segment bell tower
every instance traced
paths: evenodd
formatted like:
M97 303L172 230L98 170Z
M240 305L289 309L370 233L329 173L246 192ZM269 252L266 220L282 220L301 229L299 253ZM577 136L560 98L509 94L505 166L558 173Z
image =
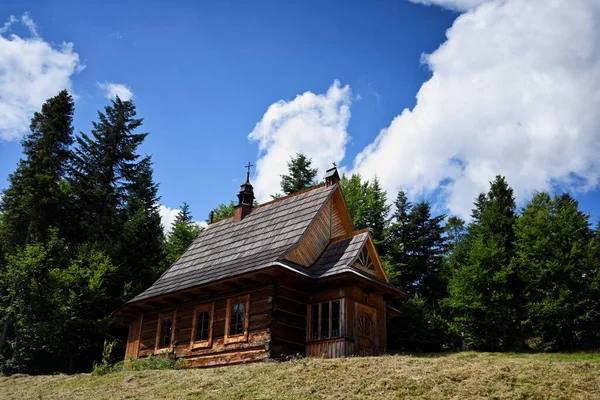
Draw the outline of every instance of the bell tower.
M239 222L246 216L251 213L255 197L254 196L253 187L249 181L250 173L250 169L253 165L248 161L248 165L244 166L248 169L247 174L246 182L240 186L240 191L237 195L238 199L238 203L235 207L234 222Z

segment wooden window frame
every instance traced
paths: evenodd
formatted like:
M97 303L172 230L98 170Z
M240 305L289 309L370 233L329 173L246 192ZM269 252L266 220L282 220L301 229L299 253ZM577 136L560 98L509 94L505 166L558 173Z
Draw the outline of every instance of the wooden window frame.
M208 348L212 346L213 336L214 310L214 302L197 305L194 309L193 320L191 336L190 341L190 348L193 349L204 348ZM198 312L204 310L209 310L210 314L209 323L208 336L207 340L196 341L195 338L196 338L197 320Z
M176 324L176 309L175 311L164 313L160 313L158 317L154 353L157 354L164 351L173 351L173 344L175 340ZM162 320L168 318L172 318L171 332L171 336L169 346L163 347L159 347L160 339L161 324Z
M250 306L250 294L246 294L240 296L229 298L227 300L226 316L225 325L224 344L239 343L248 341L249 310ZM230 335L230 325L231 313L233 304L240 302L245 302L244 325L244 331L240 334Z
M343 339L345 335L345 326L346 322L345 313L345 298L337 298L334 299L311 303L307 305L307 342L315 342L327 340L332 340ZM321 337L321 311L323 304L327 304L329 308L329 337ZM338 301L339 301L339 334L332 338L332 303ZM319 310L318 327L319 337L315 339L312 336L312 307L315 305L319 305Z

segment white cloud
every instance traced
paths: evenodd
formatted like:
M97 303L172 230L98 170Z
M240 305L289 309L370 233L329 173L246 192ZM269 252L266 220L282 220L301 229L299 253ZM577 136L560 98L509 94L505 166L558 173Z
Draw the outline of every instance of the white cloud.
M35 111L39 110L45 100L56 95L62 89L71 90L71 78L74 73L81 71L84 67L80 62L78 53L74 52L72 43L63 43L59 46L53 46L38 36L36 25L27 14L18 19L12 15L0 28L0 140L17 140L28 129L29 121ZM8 34L14 24L19 22L25 25L32 37L22 38L14 34Z
M299 152L303 152L312 159L314 167L319 168L319 179L323 176L326 169L330 168L332 162L342 160L349 137L346 129L350 118L351 90L348 85L342 87L337 79L329 88L325 94L317 94L306 92L289 101L281 100L269 106L267 110L248 137L252 141L258 141L260 155L256 169L256 176L253 181L258 202L270 201L270 195L280 191L280 175L286 171L289 158Z
M133 97L133 93L127 85L110 82L106 82L102 83L97 81L97 86L105 91L105 97L109 99L113 99L117 96L124 101L130 101Z
M175 220L177 216L181 211L180 209L170 208L164 205L159 205L159 211L161 218L161 222L166 236L172 229L172 225ZM196 225L202 228L206 227L207 223L204 221L195 221Z
M28 30L31 35L35 37L39 37L37 30L37 26L34 22L30 17L28 13L26 13L21 17L21 21L25 26Z
M414 3L419 3L427 5L436 5L453 10L461 11L465 11L473 9L482 4L492 0L408 0Z
M354 170L368 177L376 174L385 188L392 193L402 186L414 197L434 191L442 186L449 211L467 218L477 193L487 190L495 174L504 174L514 189L517 199L523 201L535 190L548 190L555 184L575 190L591 190L598 186L600 174L600 16L600 2L596 0L508 0L489 2L459 16L447 33L447 41L431 54L422 58L432 71L432 78L423 84L417 95L417 105L411 110L405 109L354 159Z

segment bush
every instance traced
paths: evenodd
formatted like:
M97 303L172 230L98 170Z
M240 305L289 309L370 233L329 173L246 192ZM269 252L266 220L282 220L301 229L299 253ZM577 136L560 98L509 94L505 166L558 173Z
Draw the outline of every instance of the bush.
M146 358L138 359L130 358L127 360L111 364L111 354L117 341L109 342L105 341L102 356L102 360L99 364L95 364L92 373L95 375L103 375L108 373L125 371L126 370L138 371L147 370L158 370L179 369L183 368L184 358L174 359L172 352L166 351L156 356L151 354Z

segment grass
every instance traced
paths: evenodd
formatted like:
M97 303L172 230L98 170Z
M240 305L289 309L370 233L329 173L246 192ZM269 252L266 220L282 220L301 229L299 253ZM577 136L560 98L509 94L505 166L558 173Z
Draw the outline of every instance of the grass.
M600 399L600 354L510 354L466 352L446 355L386 356L373 358L321 359L304 359L282 363L271 362L206 369L126 371L97 376L89 374L42 376L18 375L0 378L0 398L13 399L243 399L479 399Z

